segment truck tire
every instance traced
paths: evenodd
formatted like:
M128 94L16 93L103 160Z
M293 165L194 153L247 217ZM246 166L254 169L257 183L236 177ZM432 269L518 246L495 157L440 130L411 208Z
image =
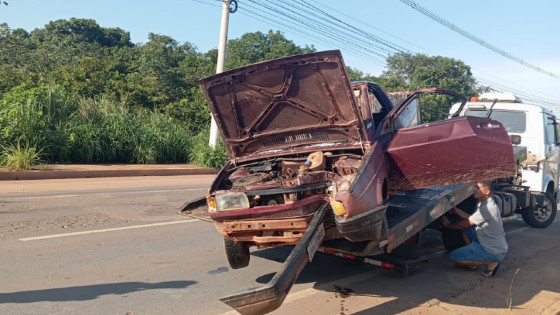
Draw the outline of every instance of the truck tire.
M522 210L522 216L525 222L533 227L538 228L544 228L549 226L554 220L556 216L557 210L557 205L554 198L551 194L547 193L539 193L531 192L531 205L535 206L530 206Z
M226 254L229 264L232 269L238 269L243 268L248 266L250 259L250 254L248 245L242 242L236 242L228 238L224 238L225 248Z

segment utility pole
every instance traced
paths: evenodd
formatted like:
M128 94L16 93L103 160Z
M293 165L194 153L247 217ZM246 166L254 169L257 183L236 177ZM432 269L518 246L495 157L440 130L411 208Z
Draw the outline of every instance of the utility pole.
M223 0L222 16L218 53L216 74L223 72L225 67L227 38L228 34L229 14L234 13L237 9L237 0ZM213 116L212 115L211 119L209 146L215 148L218 142L219 138L218 128ZM234 8L231 8L232 1L234 4Z

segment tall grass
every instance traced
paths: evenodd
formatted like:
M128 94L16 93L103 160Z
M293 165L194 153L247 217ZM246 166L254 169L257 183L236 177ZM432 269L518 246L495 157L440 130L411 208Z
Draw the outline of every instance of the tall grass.
M40 151L37 151L36 146L31 146L27 143L22 146L19 141L16 145L1 146L0 157L0 166L2 166L16 171L29 170L33 165L37 164L40 160Z
M4 151L13 153L17 151L27 152L35 147L45 161L52 163L180 163L192 161L203 166L220 167L226 159L225 149L221 146L215 150L208 148L208 131L193 137L188 123L184 123L161 112L144 108L129 108L107 97L87 98L73 98L66 94L59 86L28 89L20 86L0 98L0 146L5 146ZM198 125L198 130L207 128ZM26 146L18 146L24 142Z
M227 155L225 147L221 142L215 148L211 148L208 144L209 134L209 130L200 133L192 139L191 152L189 156L192 161L198 165L208 167L219 168L223 166L227 160Z

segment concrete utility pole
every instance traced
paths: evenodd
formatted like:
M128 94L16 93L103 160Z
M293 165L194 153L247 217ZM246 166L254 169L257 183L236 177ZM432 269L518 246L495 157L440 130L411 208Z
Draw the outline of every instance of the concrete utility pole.
M220 73L224 71L225 66L227 37L228 33L229 15L230 11L232 13L236 11L237 7L237 2L234 0L223 0L222 16L221 25L218 53L217 66L216 73ZM210 132L209 147L215 148L219 140L218 128L213 116L212 115L211 121ZM230 8L232 1L235 5L233 12Z

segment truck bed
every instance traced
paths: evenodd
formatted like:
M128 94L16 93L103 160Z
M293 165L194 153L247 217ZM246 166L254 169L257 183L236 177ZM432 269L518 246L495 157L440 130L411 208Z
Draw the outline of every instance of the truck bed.
M456 184L458 185L443 186L416 190L398 191L395 195L391 196L386 203L388 207L386 215L388 230L386 239L380 242L363 241L361 242L353 242L343 239L328 240L323 243L322 247L358 256L366 256L389 252L426 227L446 212L467 198L472 194L472 184Z

